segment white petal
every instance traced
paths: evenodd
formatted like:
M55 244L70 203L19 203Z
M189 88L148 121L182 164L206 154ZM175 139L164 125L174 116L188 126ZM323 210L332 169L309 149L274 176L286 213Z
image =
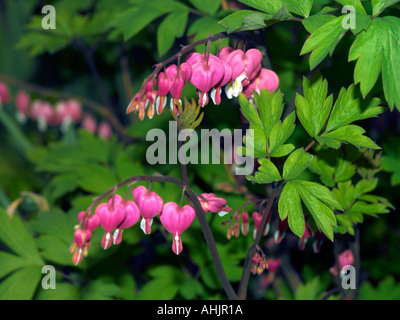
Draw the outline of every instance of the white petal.
M224 211L220 211L219 213L218 211L218 215L221 217L222 217L229 213L229 212Z
M214 88L213 88L210 94L212 100L214 104L215 105L216 105L215 98L216 93L216 89Z

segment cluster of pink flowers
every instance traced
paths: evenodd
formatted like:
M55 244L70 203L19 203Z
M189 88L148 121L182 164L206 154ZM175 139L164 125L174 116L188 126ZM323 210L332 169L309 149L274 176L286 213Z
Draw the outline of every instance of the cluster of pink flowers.
M253 96L254 91L260 93L260 89L267 89L271 92L277 90L280 80L274 71L261 67L262 53L257 49L250 49L245 52L239 49L235 50L229 46L221 48L217 56L207 53L190 53L185 62L179 65L170 65L155 78L149 79L144 82L141 89L133 98L127 108L127 113L138 112L139 119L143 120L146 115L150 118L163 111L167 103L167 95L171 94L170 108L178 115L178 104L181 104L181 97L184 86L189 82L194 86L199 97L198 104L204 107L209 103L209 93L214 104L218 106L221 102L222 87L225 87L225 93L228 100L237 97L242 92L248 99Z
M161 223L167 231L173 235L172 249L175 254L180 254L183 248L181 234L190 227L195 217L195 210L190 205L180 206L174 202L164 203L163 199L156 193L143 186L138 186L132 190L132 194L133 200L124 200L120 195L113 195L109 197L107 202L99 204L95 209L95 213L90 215L85 211L79 212L78 219L81 225L75 230L74 239L69 252L74 255L72 259L74 264L79 264L88 253L92 233L97 227L101 226L105 231L104 235L101 241L101 245L103 249L109 249L112 244L117 245L121 242L124 229L129 228L137 223L141 219L140 227L145 234L150 234L153 220L158 215ZM226 205L226 200L218 197L213 194L208 194L204 193L198 197L205 212L219 212L222 210L230 210Z
M111 138L112 133L112 129L109 123L103 120L99 125L93 115L89 113L83 114L81 103L77 100L74 99L58 101L54 106L51 102L42 100L35 100L31 101L30 95L26 92L21 90L15 95L16 116L17 120L23 124L29 118L37 122L38 129L42 132L46 131L49 126L60 126L61 131L65 131L71 124L76 124L80 123L81 127L108 140ZM4 104L10 102L12 99L7 85L3 83L0 83L0 101Z

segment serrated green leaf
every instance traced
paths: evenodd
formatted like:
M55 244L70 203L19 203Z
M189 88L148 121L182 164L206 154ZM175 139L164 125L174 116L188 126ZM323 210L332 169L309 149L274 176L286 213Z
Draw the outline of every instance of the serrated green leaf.
M289 155L289 156L285 162L283 168L283 174L282 176L284 180L292 180L305 170L308 166L312 159L312 155L306 152L304 152L304 148L300 148L295 151Z
M365 100L361 99L359 92L355 90L355 85L351 84L347 90L344 88L341 89L338 97L334 105L326 127L325 133L333 130L356 121L376 116L384 111L385 109L381 107L378 107L380 103L380 100L376 98L369 100Z
M318 183L313 182L309 181L297 180L296 183L298 185L310 192L313 196L321 201L325 204L332 208L332 209L343 210L342 206L340 204L334 197L333 193L326 187Z
M331 54L340 40L347 30L343 28L342 24L342 20L348 16L344 15L334 19L331 21L324 24L316 30L311 35L304 44L300 54L303 55L307 53L312 52L310 58L310 70L314 69L327 55L328 53Z
M279 181L282 179L280 174L278 170L274 164L268 159L266 158L262 158L264 159L259 159L258 161L261 165L258 170L260 170L255 173L255 181L259 183L265 183L265 184L274 182L275 181Z
M354 125L347 125L328 133L328 134L324 135L323 139L329 139L335 141L344 142L352 144L359 148L363 147L373 149L382 149L374 143L371 139L367 137L362 135L365 131L364 129L358 126Z
M292 152L295 148L296 147L292 144L284 144L278 147L272 152L270 154L271 157L282 157L287 155Z
M310 212L318 228L333 242L333 231L332 227L337 225L335 216L330 208L325 204L314 196L310 191L300 184L296 184L297 190L302 200Z
M288 223L290 228L295 234L301 238L304 234L305 230L305 221L301 203L300 197L294 184L288 181L285 185L281 193L278 205L279 216L281 220L288 218Z
M292 134L295 128L295 119L296 117L295 112L293 112L287 116L283 122L279 121L274 125L271 131L269 139L269 151L270 155L274 154L280 154L277 151L280 146L285 143Z

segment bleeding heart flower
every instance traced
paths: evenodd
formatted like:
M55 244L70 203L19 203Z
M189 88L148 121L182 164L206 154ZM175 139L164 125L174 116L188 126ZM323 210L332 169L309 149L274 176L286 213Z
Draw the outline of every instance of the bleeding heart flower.
M0 101L2 104L9 103L7 102L11 101L11 97L9 91L9 89L7 85L1 82L0 83Z
M83 226L85 230L88 230L93 232L100 224L100 217L95 214L88 215L85 211L81 211L78 215L78 220Z
M96 131L97 127L97 123L95 118L90 114L86 114L85 116L84 114L83 120L81 125L83 129L87 130L92 133L94 134Z
M221 91L222 91L221 87L225 86L230 80L232 75L232 69L230 65L226 61L222 60L220 60L221 63L224 69L224 75L220 81L215 85L211 92L211 97L215 105L219 105L221 102Z
M70 249L70 253L73 254L72 260L75 265L77 265L82 261L83 257L83 256L87 256L89 247L90 247L90 239L92 235L92 231L88 230L77 229L74 234L74 239L71 245Z
M170 233L175 237L172 244L172 249L178 256L182 251L182 244L181 235L186 229L190 227L195 217L195 210L191 206L187 205L180 208L175 202L169 202L164 205L160 218L162 224L166 229Z
M141 214L143 218L141 222L141 227L145 234L151 234L151 226L153 219L156 215L160 214L163 208L163 202L162 198L155 193L148 190L143 186L135 187L132 192L133 198L135 202L138 206Z
M275 232L274 237L275 243L278 244L281 242L284 237L289 226L288 225L288 220L287 218L283 221L279 219L278 228L279 229Z
M348 249L339 254L338 257L338 261L340 272L345 266L349 265L353 265L354 263L354 257L352 251L349 249ZM335 265L329 269L330 273L334 276L337 276L338 274L337 266Z
M165 107L167 101L166 97L169 92L172 85L173 79L173 78L167 76L167 71L166 73L162 72L160 72L158 76L158 96L156 99L156 108L157 114L161 114L163 110Z
M114 245L118 245L122 240L122 236L124 229L126 229L132 226L137 223L140 217L140 211L138 206L132 201L127 201L124 205L125 210L126 212L126 216L124 220L118 227L114 232L113 237L113 243Z
M259 212L254 212L253 211L252 216L254 223L253 238L257 237L256 236L256 234L262 219L262 214L257 213ZM269 223L271 216L271 210L268 215L265 228L263 232L264 237L268 232L269 230ZM263 211L263 215L264 213L266 211Z
M302 238L299 239L299 249L304 251L306 243L308 239L309 238L313 235L312 234L310 227L306 224L305 225L305 230L303 235Z
M106 232L101 242L103 249L107 249L112 245L111 238L111 233L114 229L118 228L118 226L122 224L126 217L126 211L123 205L114 203L114 206L110 206L109 203L101 203L96 209L95 214L99 216L100 220L100 225Z
M99 124L98 129L98 135L106 140L108 140L111 138L112 134L112 129L109 123L105 121L103 121Z
M16 106L17 110L17 120L21 123L25 123L26 120L29 113L30 105L30 98L29 94L24 91L19 91L16 96L15 101Z
M38 129L42 132L46 131L48 124L53 124L55 119L55 112L51 104L48 102L36 100L32 103L31 112L31 116L33 119L38 121Z
M254 89L259 95L262 89L266 89L270 92L274 91L278 88L279 84L279 78L275 72L271 70L263 68L262 68L256 78L249 82L249 84L243 88L243 93L248 99L252 97L254 92Z
M199 201L205 213L210 212L214 213L225 212L230 212L232 209L226 206L227 202L228 201L224 199L216 196L215 194L211 193L202 193L198 198Z
M249 221L249 216L248 212L244 209L241 216L242 220L241 229L243 235L246 236L248 234L249 226L248 219Z
M173 111L177 116L179 113L178 108L178 104L182 104L181 100L181 96L183 88L191 78L192 74L192 66L188 63L184 62L180 66L175 68L171 66L172 69L170 71L167 75L169 77L174 74L176 69L176 74L173 79L170 91L172 97L170 106Z

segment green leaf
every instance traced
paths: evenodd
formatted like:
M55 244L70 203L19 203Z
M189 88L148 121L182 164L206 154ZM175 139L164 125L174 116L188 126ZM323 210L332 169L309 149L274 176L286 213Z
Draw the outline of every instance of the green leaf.
M284 187L281 194L278 205L279 216L282 221L288 217L288 223L290 228L295 234L301 238L304 234L305 230L305 221L300 198L296 188L296 185L290 182L287 182Z
M347 90L344 88L341 89L338 97L334 105L326 127L325 133L333 130L356 121L376 116L383 112L386 108L379 107L380 101L379 99L375 98L367 101L362 99L358 91L355 90L355 85L351 84Z
M292 134L295 128L295 120L296 116L294 111L287 116L283 122L279 121L274 125L271 131L269 139L269 153L272 157L274 154L279 154L278 149L284 143L285 143Z
M333 51L340 40L347 30L342 27L342 20L348 15L344 15L336 18L331 21L324 24L315 31L311 35L304 44L300 54L303 55L307 53L312 52L309 61L311 70L315 68L327 55L328 53L332 54Z
M349 181L338 183L337 188L333 189L333 190L335 197L339 202L343 208L347 211L348 207L349 208L356 198L355 191L355 189L350 180Z
M283 168L283 174L282 176L284 180L292 180L305 170L308 166L312 159L312 155L306 152L304 152L304 148L300 148L295 151L289 155L289 156L285 162Z
M334 0L343 6L350 6L354 7L354 8L357 13L361 13L366 14L366 12L360 0Z
M280 0L271 0L267 1L261 0L238 0L241 2L247 5L256 9L264 12L273 14L277 12L282 6L282 4Z
M0 300L30 300L33 296L39 283L41 278L42 278L41 267L27 267L18 270L12 274L0 283Z
M118 182L114 173L109 169L103 166L97 165L93 165L91 166L83 167L78 170L78 186L84 190L96 194L101 194L106 191L113 186Z
M382 71L383 88L388 105L392 110L396 105L399 109L400 101L400 75L396 67L400 62L400 48L398 44L400 41L400 19L396 17L388 16L386 17L373 19L370 24L367 30L359 33L349 52L349 61L358 60L354 72L354 79L355 83L359 82L363 96L366 96L374 86L379 75Z
M240 29L243 25L243 18L255 12L251 10L238 10L225 17L221 20L218 23L227 29L228 30L226 30L228 34L236 31Z
M80 287L76 285L73 285L69 283L57 283L56 285L56 289L54 290L45 290L41 288L39 289L38 293L35 297L35 299L40 300L77 300L79 296L79 291Z
M20 217L16 213L11 220L3 208L0 208L0 240L9 248L16 253L27 260L27 264L41 265L45 264L39 254L37 247L36 247L32 236L24 224Z
M261 183L265 184L270 183L277 181L279 181L282 179L280 174L278 170L274 164L268 159L266 158L262 158L264 159L259 159L258 161L261 165L258 170L260 170L255 173L255 180L257 183Z
M306 18L309 17L310 12L313 4L313 0L307 0L303 1L299 0L282 0L283 3L289 11L298 15L302 16Z
M18 269L26 266L28 262L24 259L20 257L6 252L0 251L0 278L2 278L6 276L10 273Z
M304 127L311 137L315 137L319 134L327 120L332 107L332 103L333 99L332 95L326 98L328 91L328 84L326 80L323 80L321 75L317 73L309 80L304 77L303 80L303 97L299 94L296 95L295 103L297 108L297 112L299 119Z
M318 228L333 242L333 231L332 226L336 226L336 220L335 216L330 208L325 204L314 196L313 193L300 184L297 184L297 189L300 196L302 200L305 204L307 208L310 212Z
M374 17L378 15L385 9L399 2L399 0L371 0L373 12L372 14Z
M211 34L215 34L221 32L225 32L226 30L224 26L218 23L218 19L211 17L201 17L194 21L189 27L187 31L187 36L194 36L192 41L197 41L206 38ZM210 53L215 54L218 46L221 47L229 45L229 40L230 39L226 38L220 42L216 41L211 44L210 49ZM204 53L204 45L200 45L195 48L196 52Z
M167 15L167 16L160 24L157 31L157 45L159 56L163 56L172 46L174 44L175 38L179 38L183 36L186 26L188 18L189 11L176 11L178 12L173 12Z
M270 154L271 157L282 157L287 155L292 152L295 148L296 147L292 144L284 144L278 147L272 152Z
M320 184L313 182L309 181L297 180L296 183L304 189L305 189L313 195L313 196L321 201L332 209L343 210L342 206L340 204L334 197L333 193L326 187Z
M195 6L196 8L202 12L212 15L214 15L218 10L221 4L221 0L189 0L191 4Z
M118 286L103 279L97 279L92 281L83 289L81 293L80 300L111 300L115 296L119 294L120 290Z
M322 143L327 143L328 140L335 141L342 143L348 143L352 144L358 148L363 147L373 149L382 149L374 143L371 139L367 137L362 135L365 131L364 129L358 126L354 125L347 125L333 131L323 136L324 140L318 139Z
M184 281L180 287L179 292L182 297L188 300L192 300L197 297L201 297L204 293L204 289L201 283L198 281L194 279L188 279Z
M138 300L172 300L178 294L179 290L179 283L173 281L169 278L157 278L147 282L141 289L139 293Z
M309 33L313 33L319 28L323 25L335 19L337 17L333 15L323 14L316 14L311 16L307 18L302 20L302 23L305 28Z
M382 156L382 160L380 165L381 167L384 171L392 173L390 180L391 186L395 186L400 184L400 153L399 155L393 154L390 154Z
M282 115L283 111L283 98L282 94L280 90L271 93L266 89L262 89L259 95L256 91L254 94L254 98L256 106L259 112L261 117L262 125L266 139L268 139L274 126L280 119Z

